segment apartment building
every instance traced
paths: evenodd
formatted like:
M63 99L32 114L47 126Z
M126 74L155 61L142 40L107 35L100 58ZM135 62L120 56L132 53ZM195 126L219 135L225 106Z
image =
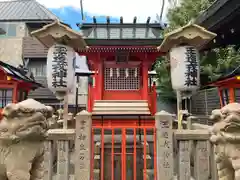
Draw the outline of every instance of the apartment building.
M46 8L35 0L16 0L12 1L4 1L0 2L0 29L2 29L4 33L0 36L0 60L16 67L23 65L31 70L37 82L42 83L45 87L47 86L46 75L46 65L47 49L37 40L33 37L31 37L31 32L42 27L47 24L51 23L59 18ZM61 104L55 97L53 93L47 88L40 88L30 93L29 97L37 100L43 103L54 106L60 106ZM85 107L86 101L86 85L86 80L82 79L80 82L80 86L78 102L79 102L78 107ZM76 91L74 90L69 96L69 105L74 108L76 100ZM84 60L79 60L82 58L78 56L78 66L82 66L79 62L84 65Z

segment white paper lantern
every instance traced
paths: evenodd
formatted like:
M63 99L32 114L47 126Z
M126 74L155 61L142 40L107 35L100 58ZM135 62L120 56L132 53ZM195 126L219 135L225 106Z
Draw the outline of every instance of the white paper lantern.
M74 87L75 73L75 65L76 57L74 49L65 45L60 44L56 44L49 48L47 58L47 81L48 87L52 92L56 93L65 91L66 93L71 92Z
M191 46L179 46L181 47L176 47L171 49L170 52L171 74L171 80L173 89L180 91L193 91L197 90L200 84L200 76L199 57L199 53L197 49Z

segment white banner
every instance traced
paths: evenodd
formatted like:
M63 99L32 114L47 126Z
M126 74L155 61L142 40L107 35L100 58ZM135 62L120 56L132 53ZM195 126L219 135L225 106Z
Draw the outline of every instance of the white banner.
M47 80L48 88L53 92L60 91L58 90L64 89L70 92L72 91L74 87L75 77L75 65L76 57L74 49L65 45L60 44L56 44L49 48L47 58Z
M200 71L199 58L199 54L197 50L193 47L189 46L179 46L181 47L176 47L171 49L170 52L171 73L171 80L173 89L181 91L194 91L199 88L200 84Z

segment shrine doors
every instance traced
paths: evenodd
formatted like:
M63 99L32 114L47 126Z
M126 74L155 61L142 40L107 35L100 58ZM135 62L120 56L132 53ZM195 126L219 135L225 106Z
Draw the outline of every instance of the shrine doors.
M92 145L93 149L92 154L92 168L91 179L94 180L156 180L156 135L154 121L143 121L133 120L129 121L109 120L104 120L104 122L98 121L93 122L92 137Z
M141 90L140 92L141 86L141 69L140 65L122 64L118 64L104 63L104 84L103 99L106 100L136 100L141 99Z

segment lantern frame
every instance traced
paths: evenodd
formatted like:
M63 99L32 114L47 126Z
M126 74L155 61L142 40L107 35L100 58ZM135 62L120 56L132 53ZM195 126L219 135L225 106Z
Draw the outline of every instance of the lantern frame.
M195 24L192 24L191 22L185 26L179 28L165 35L165 37L162 43L158 48L158 50L162 52L167 53L168 58L169 56L169 52L172 48L182 46L190 46L194 47L198 50L200 49L206 44L217 36L215 33L208 31L204 28ZM177 98L177 102L178 122L178 128L180 129L182 128L181 119L182 101L181 92L180 90L176 90Z
M50 47L57 43L69 46L76 50L76 49L81 50L88 48L86 43L82 35L82 34L79 33L73 30L67 26L61 23L60 21L56 20L56 21L50 24L44 26L43 28L34 31L30 34L32 35L38 39L43 45L49 48Z

